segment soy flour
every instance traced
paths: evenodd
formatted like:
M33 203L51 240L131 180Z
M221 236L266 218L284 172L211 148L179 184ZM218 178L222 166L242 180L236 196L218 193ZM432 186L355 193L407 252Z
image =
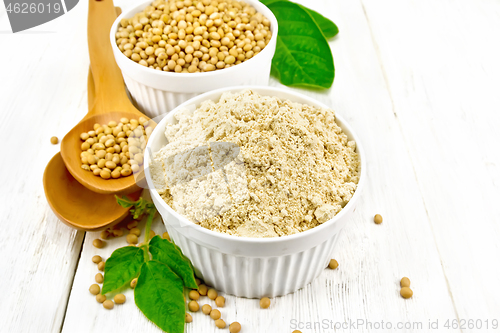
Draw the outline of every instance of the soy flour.
M178 212L205 228L227 234L248 237L274 237L295 234L315 227L334 217L353 196L359 180L360 162L354 141L350 141L335 122L334 110L324 109L267 96L262 96L249 90L238 93L224 93L218 102L206 101L196 110L184 109L175 115L175 124L167 125L165 134L169 143L155 154L151 167L153 181L163 199Z

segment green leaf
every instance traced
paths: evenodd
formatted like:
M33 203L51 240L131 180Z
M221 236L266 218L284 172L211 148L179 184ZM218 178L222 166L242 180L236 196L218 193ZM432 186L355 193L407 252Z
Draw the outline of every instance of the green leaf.
M283 1L270 3L268 6L275 15L279 23L279 27L276 51L272 63L272 72L284 85L300 87L321 88L328 88L332 85L334 77L334 66L333 59L329 45L319 27L309 13L301 6L291 2Z
M141 197L135 202L130 200L124 196L121 198L115 195L118 204L124 208L128 208L133 207L130 211L134 219L137 219L145 213L154 215L156 211L154 204L150 202L145 200Z
M299 4L299 5L309 13L323 33L327 39L331 38L338 34L339 30L335 23L313 10ZM287 0L259 0L264 4L269 7L270 4L277 2L284 1L289 1Z
M124 196L121 198L116 195L115 196L116 200L119 205L125 208L129 208L135 205L135 202L131 201L125 196Z
M326 38L328 39L333 37L337 35L339 31L339 30L335 23L325 17L317 12L308 8L301 6L302 7L308 12L317 24Z
M289 1L287 0L260 0L260 2L267 6L275 2L284 1Z
M135 303L148 319L155 323L162 330L169 333L184 333L185 308L183 290L183 282L169 267L155 260L151 260L142 265L140 274L134 292Z
M145 260L144 249L131 246L127 246L118 249L113 252L110 258L106 261L105 266L104 282L102 290L102 295L120 288L129 283L132 279L138 275L141 267Z
M184 286L191 289L198 289L194 276L194 272L190 260L182 254L181 250L174 244L158 236L154 236L149 243L149 249L153 259L158 261L166 265L177 275L183 280Z

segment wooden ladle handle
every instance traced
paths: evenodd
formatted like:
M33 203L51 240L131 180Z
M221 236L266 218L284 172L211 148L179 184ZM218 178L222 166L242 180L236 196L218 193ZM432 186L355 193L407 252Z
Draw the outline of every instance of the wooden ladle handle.
M90 61L92 72L94 78L96 93L96 103L92 111L94 113L104 113L112 111L120 111L125 104L129 103L124 84L121 72L115 61L109 36L111 27L116 18L115 8L112 0L89 0L88 29L88 42Z

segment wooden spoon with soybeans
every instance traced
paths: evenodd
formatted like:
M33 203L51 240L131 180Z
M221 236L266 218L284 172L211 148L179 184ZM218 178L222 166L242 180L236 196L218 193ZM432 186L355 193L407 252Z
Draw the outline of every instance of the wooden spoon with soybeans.
M93 130L94 124L107 124L111 121L119 122L121 118L136 119L142 117L150 119L133 106L127 95L121 72L115 61L109 37L109 33L116 16L112 0L89 0L88 27L88 42L90 62L95 85L95 103L86 116L61 140L61 155L68 170L75 179L84 186L94 192L105 194L125 194L135 192L141 188L136 184L143 175L142 165L140 170L132 175L125 177L105 179L95 175L91 172L83 169L80 155L82 142L80 138L81 133Z
M90 231L96 231L110 227L120 222L129 215L128 209L124 208L117 204L115 197L111 194L102 194L93 192L76 181L68 171L59 152L50 161L46 167L43 177L43 182L45 194L48 202L53 211L60 220L69 226L79 230ZM95 98L93 77L89 69L88 84L88 100L89 108L94 104ZM130 194L127 196L133 200L138 200L142 192L141 190ZM122 11L117 8L117 16Z

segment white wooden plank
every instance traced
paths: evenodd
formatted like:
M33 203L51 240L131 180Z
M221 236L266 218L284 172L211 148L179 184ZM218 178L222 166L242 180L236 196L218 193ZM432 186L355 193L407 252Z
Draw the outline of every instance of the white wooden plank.
M37 28L28 33L11 34L7 16L3 8L0 20L0 42L3 46L0 56L0 139L4 143L3 150L4 157L0 166L2 192L0 196L0 213L2 217L2 233L0 237L0 280L4 286L3 297L0 305L2 332L60 332L71 286L84 234L64 225L55 217L46 202L42 184L42 176L46 164L60 148L50 144L50 137L55 135L61 138L86 111L85 70L87 59L85 45L66 41L77 39L84 40L85 35L70 29L70 21L62 18ZM51 30L58 33L36 33Z
M3 232L0 236L0 280L5 287L0 305L2 332L59 332L63 318L84 234L62 224L53 214L46 202L42 184L42 175L46 164L60 148L50 144L50 137L56 134L60 138L85 111L86 105L80 104L85 97L85 71L83 67L73 65L86 58L85 51L77 52L73 44L60 42L71 35L63 25L52 24L51 29L59 29L59 34L11 34L3 31L9 29L7 16L3 10L0 20L0 42L4 47L0 57L0 140L5 143L2 149L4 158L0 166L2 192L0 196ZM70 64L66 64L67 59L73 59Z
M363 0L364 6L376 40L397 116L415 168L416 175L449 285L460 319L495 319L500 312L500 291L490 287L492 279L497 283L500 270L493 262L500 256L498 241L500 233L500 190L499 186L500 158L498 151L500 117L498 112L500 84L498 80L500 73L498 44L489 41L500 33L500 3L493 1L380 1L376 3ZM472 327L470 331L478 331Z
M245 332L292 332L291 320L295 319L302 323L319 322L325 319L337 322L365 320L377 323L390 321L395 326L397 322L421 322L426 326L429 320L455 318L454 308L449 295L427 215L400 127L394 116L391 101L360 2L332 2L324 0L301 2L338 22L341 32L331 43L336 62L337 76L333 89L323 92L304 92L330 104L351 123L360 136L368 152L369 182L364 197L351 224L346 228L334 255L341 262L338 271L326 271L311 285L296 293L275 299L269 310L258 309L258 301L227 296L227 307L221 311L227 322L237 320L242 323ZM98 305L87 290L97 269L90 259L94 254L109 255L118 244L110 242L106 249L97 250L90 245L97 234L87 234L73 288L64 325L64 332L89 332L97 329L110 332L139 329L145 332L159 332L156 328L146 320L131 301L131 291L127 294L129 301L109 312ZM216 332L209 319L198 312L192 324L187 325L186 332ZM403 300L399 295L399 279L403 276L410 277L415 294L412 300ZM386 221L377 227L371 220L374 213L382 213ZM364 326L337 330L363 332L372 330ZM326 329L316 327L302 332L326 332Z

